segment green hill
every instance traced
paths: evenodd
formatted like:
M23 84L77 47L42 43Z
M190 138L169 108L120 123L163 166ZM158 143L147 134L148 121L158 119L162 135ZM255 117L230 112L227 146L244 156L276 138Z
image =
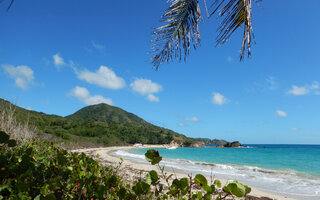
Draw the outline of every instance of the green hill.
M85 107L81 109L73 114L66 117L66 119L75 120L91 120L101 122L112 122L124 124L146 125L150 125L148 123L141 118L131 113L125 111L117 107L111 106L107 104L101 103L102 104L93 105Z
M147 122L141 118L133 114L116 107L105 104L101 104L85 107L71 115L64 117L54 115L50 115L40 112L26 110L26 109L16 106L5 100L0 99L0 110L6 110L10 109L14 110L17 121L24 123L28 121L29 125L33 125L38 129L40 133L45 135L49 134L67 141L74 142L108 146L115 145L121 145L138 143L159 144L166 144L175 139L188 142L196 141L194 140L171 130L156 126Z

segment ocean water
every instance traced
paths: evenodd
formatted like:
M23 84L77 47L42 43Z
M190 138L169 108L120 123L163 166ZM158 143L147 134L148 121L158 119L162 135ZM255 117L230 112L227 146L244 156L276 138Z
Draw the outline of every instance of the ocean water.
M158 148L160 155L164 158L161 164L165 165L167 169L177 172L190 173L195 174L200 173L207 176L213 175L216 178L231 179L235 179L267 192L278 194L299 199L320 200L320 145L250 145L249 143L248 148L213 148L209 147L201 148L179 148L172 150L164 148ZM113 153L115 155L136 162L147 163L144 158L144 154L148 149L143 149L120 150Z

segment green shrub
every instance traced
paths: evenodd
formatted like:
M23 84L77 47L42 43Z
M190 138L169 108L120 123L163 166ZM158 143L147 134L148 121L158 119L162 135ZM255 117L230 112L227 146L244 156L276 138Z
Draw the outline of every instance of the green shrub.
M249 187L236 181L229 181L221 190L221 181L215 180L211 185L203 175L198 174L193 178L193 177L170 180L173 174L167 175L163 167L159 164L162 159L157 150L148 150L145 155L146 159L152 164L158 166L162 175L153 170L147 173L145 177L138 180L132 183L125 183L118 174L122 159L118 167L112 167L104 166L85 154L73 153L63 149L59 148L50 142L35 140L19 145L4 132L0 131L0 199L32 199L36 200L75 199L125 199L129 200L144 199L215 199L219 200L224 199L228 196L245 197L251 190ZM193 186L197 186L200 191L192 191ZM167 189L162 185L163 181L167 183Z

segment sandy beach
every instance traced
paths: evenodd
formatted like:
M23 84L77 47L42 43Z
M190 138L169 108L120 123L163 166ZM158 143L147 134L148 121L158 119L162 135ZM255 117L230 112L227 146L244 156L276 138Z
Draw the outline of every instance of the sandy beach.
M73 152L77 152L81 153L82 152L94 157L100 162L106 165L110 165L115 166L119 165L120 158L110 154L118 150L122 150L136 148L140 148L142 147L127 146L122 147L105 147L97 148L81 149L73 150ZM157 166L140 163L136 163L128 160L124 160L124 161L121 165L120 172L123 177L125 181L132 181L138 178L140 174L144 174L149 171L154 170L160 174L159 170ZM281 200L295 200L295 199L287 197L269 193L260 190L251 186L252 190L250 195L256 197L267 197L272 199ZM166 146L160 145L143 145L143 148L160 148ZM175 173L177 178L188 177L188 174L179 173ZM228 181L220 178L218 179L222 181L222 184L224 184ZM98 159L95 155L99 154ZM173 171L171 170L167 172L170 173ZM207 177L209 181L211 177Z

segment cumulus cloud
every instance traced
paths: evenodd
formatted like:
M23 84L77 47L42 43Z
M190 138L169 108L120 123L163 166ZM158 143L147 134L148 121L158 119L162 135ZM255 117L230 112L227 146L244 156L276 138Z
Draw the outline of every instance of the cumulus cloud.
M20 88L24 90L28 89L31 83L32 85L33 83L34 77L33 70L30 68L24 65L19 66L15 67L11 65L2 65L3 69L9 74L11 78L15 80L15 85Z
M298 131L300 129L295 127L290 129L293 131Z
M111 99L106 98L102 97L104 96L98 95L91 96L88 90L87 89L82 87L76 86L69 94L69 96L75 97L84 103L88 105L92 105L101 103L105 103L111 105L113 105L113 103Z
M151 101L157 102L159 101L159 97L155 96L154 93L157 93L161 91L162 90L162 86L159 84L155 83L150 80L146 79L137 79L129 85L135 91L142 95L146 95L148 100Z
M54 65L57 67L61 67L59 66L65 65L64 59L59 55L59 53L55 54L53 56Z
M99 86L103 88L114 89L114 90L123 88L124 86L125 88L125 82L123 78L117 76L114 71L113 71L109 68L105 66L101 65L99 69L97 71L93 72L86 70L82 71L77 73L78 78L87 82L91 84L94 84Z
M300 86L300 87L296 85L292 85L291 89L287 92L290 94L298 96L309 94L310 92L314 91L314 94L319 94L319 90L318 92L319 87L319 83L316 81L315 81L310 85Z
M286 112L281 110L277 110L276 113L277 116L282 117L287 117L287 113Z
M212 99L212 103L215 104L220 105L220 106L228 102L228 99L223 96L222 94L218 93L214 93Z
M304 87L299 87L295 85L293 85L291 89L288 93L294 95L298 95L296 96L301 95L305 95L309 93L309 89L308 88L303 86Z
M195 117L187 118L183 119L186 121L197 122L200 120L198 118L194 116Z

